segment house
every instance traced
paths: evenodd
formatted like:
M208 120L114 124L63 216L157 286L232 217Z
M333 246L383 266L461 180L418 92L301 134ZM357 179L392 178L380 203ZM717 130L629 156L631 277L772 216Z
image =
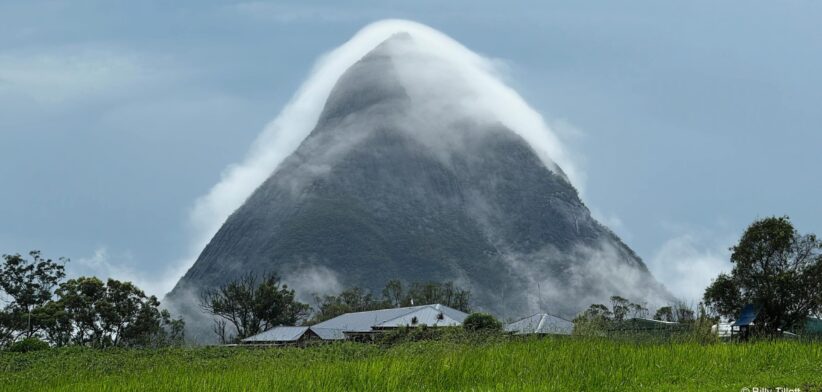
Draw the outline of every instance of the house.
M538 313L506 325L504 331L518 335L543 334L551 334L570 335L573 331L574 324L570 321L563 319L559 317L544 313Z
M402 327L439 327L460 326L468 315L458 310L439 304L426 305L347 313L311 326L296 327L292 326L280 326L242 340L242 344L299 344L310 341L331 341L349 339L361 340L373 338L375 334Z

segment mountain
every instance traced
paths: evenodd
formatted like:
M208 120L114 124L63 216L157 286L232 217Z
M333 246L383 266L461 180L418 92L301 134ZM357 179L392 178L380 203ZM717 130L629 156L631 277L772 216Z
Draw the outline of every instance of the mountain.
M301 281L329 287L366 287L378 294L388 279L400 279L407 282L453 280L472 291L476 307L504 317L524 316L540 309L571 316L588 305L618 293L639 302L671 297L654 279L638 256L611 231L595 220L562 170L554 162L545 162L523 138L475 104L470 81L407 34L397 34L382 43L345 71L331 91L315 128L294 153L287 158L226 221L168 297L171 301L186 299L186 294L223 283L247 272L277 272L299 290Z

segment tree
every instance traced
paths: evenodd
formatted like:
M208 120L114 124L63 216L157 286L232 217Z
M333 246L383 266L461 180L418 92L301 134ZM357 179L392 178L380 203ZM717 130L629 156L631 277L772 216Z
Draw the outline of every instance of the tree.
M315 323L324 321L346 313L358 312L390 308L395 307L390 300L376 300L369 291L358 287L354 287L343 291L337 295L327 295L321 298L315 297L317 304L317 310L310 323ZM398 281L392 281L398 283Z
M654 315L653 319L656 320L668 322L672 322L675 321L674 313L672 306L665 306L657 309L656 313Z
M593 304L587 309L579 314L573 319L574 327L574 334L591 335L602 335L608 330L614 327L628 318L647 318L649 311L644 305L631 302L632 301L616 295L611 297L611 308L603 304Z
M629 311L630 307L630 302L626 299L622 297L618 296L613 296L610 298L611 302L611 307L614 320L619 321L624 320Z
M628 313L631 318L644 318L642 319L648 318L649 314L649 309L643 304L629 303L628 307L629 313Z
M226 335L224 325L221 329L217 323L215 330L224 343L231 340L237 340L252 336L275 326L295 324L307 315L309 306L295 300L295 290L290 290L287 285L281 285L279 277L275 274L264 274L259 281L256 275L249 273L236 280L223 285L215 289L206 289L201 294L200 306L205 312L230 323L237 333L234 339Z
M674 311L675 317L677 322L682 323L690 323L696 321L695 313L690 307L685 304L680 302L674 306Z
M716 313L733 319L745 303L755 304L759 309L756 325L765 332L775 333L780 329L794 329L799 327L809 315L822 311L822 243L812 234L802 235L793 226L788 217L771 217L756 221L747 228L737 245L731 248L733 268L730 274L720 274L705 291L704 302Z
M453 282L448 281L443 283L435 282L413 282L402 303L406 306L414 304L418 305L431 304L440 304L454 308L467 313L470 312L470 291L455 286Z
M60 263L42 257L39 251L34 250L28 253L31 259L27 259L19 254L2 256L3 262L0 266L0 289L7 298L7 303L3 310L0 319L0 339L4 336L12 340L18 335L27 338L32 338L40 331L41 327L34 316L38 311L42 307L52 299L54 287L65 277L64 264L68 260L63 258L59 259Z
M670 322L689 323L694 322L696 319L694 311L683 302L676 302L678 303L658 308L653 318L655 320Z
M109 279L104 283L96 277L80 277L61 284L56 291L56 299L45 306L42 318L48 338L56 345L64 345L70 342L81 345L89 345L95 347L124 346L159 346L179 343L182 339L183 319L172 320L168 312L159 308L160 303L155 296L148 296L132 283Z
M402 283L398 280L391 280L387 282L385 287L382 292L384 299L393 307L401 307L403 300L403 295L404 293Z
M463 327L465 330L474 332L479 331L500 331L502 328L502 323L491 315L486 313L473 313L468 315L463 322Z

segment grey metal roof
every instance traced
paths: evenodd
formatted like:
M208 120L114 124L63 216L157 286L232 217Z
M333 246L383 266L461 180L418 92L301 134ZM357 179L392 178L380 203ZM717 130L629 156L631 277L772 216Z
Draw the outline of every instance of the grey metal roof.
M434 304L432 305L425 305L360 312L348 313L339 316L314 325L312 328L320 328L341 330L347 332L371 332L373 327L386 322L423 309L429 308L436 312L431 314L442 313L449 318L460 323L467 317L467 313L442 305Z
M323 328L319 328L315 326L311 326L310 330L319 336L323 340L341 340L345 339L344 331L340 329Z
M243 339L242 342L250 343L251 342L291 342L299 340L309 328L307 327L280 326L268 330L256 335Z
M468 314L448 308L456 312L447 312L438 305L423 307L395 318L386 321L374 326L376 328L393 328L405 326L425 325L428 326L460 326L467 315Z
M561 334L570 335L573 330L573 322L548 314L542 313L538 313L533 315L509 324L505 326L505 330L517 334Z

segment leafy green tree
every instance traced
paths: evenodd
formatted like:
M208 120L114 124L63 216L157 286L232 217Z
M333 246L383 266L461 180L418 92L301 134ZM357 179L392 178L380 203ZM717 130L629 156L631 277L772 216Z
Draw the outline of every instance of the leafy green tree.
M737 245L731 248L733 268L730 274L720 274L705 291L704 301L715 313L731 318L736 317L744 304L750 303L759 306L757 326L767 333L775 333L779 329L797 329L808 316L822 311L822 243L812 234L802 235L793 226L788 217L771 217L756 221L747 228Z
M674 313L672 306L665 306L657 309L656 313L654 315L653 319L656 320L668 322L672 322L675 321Z
M359 312L373 310L383 309L395 307L390 300L378 300L367 290L356 287L345 290L337 295L327 295L321 298L316 297L317 311L309 323L315 323L327 320L345 313Z
M398 280L391 280L386 283L386 285L382 292L384 300L387 301L390 306L395 307L401 307L404 297L403 284Z
M283 325L293 325L305 318L308 313L309 305L298 302L295 298L295 292L286 285L280 283L279 277L275 274L265 274L259 281L256 275L249 273L239 279L223 285L215 289L206 289L201 293L200 306L206 313L216 316L215 324L218 336L225 342L249 337L276 326ZM231 324L237 334L232 340L225 332L221 333L217 331L226 331L225 324L220 325L221 319Z
M696 321L695 313L690 307L683 303L677 303L674 307L676 321L682 323L690 323Z
M611 307L614 320L619 321L624 320L628 313L630 309L630 301L622 297L618 296L613 296L610 298L612 306Z
M0 319L0 339L4 338L13 340L18 336L25 338L33 338L42 328L35 316L39 309L49 302L52 298L54 289L65 276L64 265L67 259L60 258L59 263L42 257L40 251L29 251L30 260L25 258L19 254L9 255L2 255L3 262L0 266L0 288L7 303L4 307Z
M168 312L159 309L160 303L155 296L148 296L132 283L109 279L104 283L96 277L80 277L61 284L56 291L56 300L48 304L42 317L43 324L47 326L46 334L55 345L63 345L71 343L96 347L123 346L155 346L172 344L180 340L182 319L172 320Z
M455 286L453 282L449 281L444 283L434 282L416 282L412 283L409 290L405 295L403 302L403 306L430 304L440 304L454 308L467 313L470 312L470 291Z
M644 305L631 302L631 301L620 296L615 295L610 298L612 304L611 308L603 304L593 304L587 309L579 314L573 319L574 327L574 334L587 335L602 335L608 330L630 317L635 318L647 318L649 311Z
M502 323L493 316L487 313L472 313L465 318L462 325L465 330L474 332L481 331L491 332L502 330Z

